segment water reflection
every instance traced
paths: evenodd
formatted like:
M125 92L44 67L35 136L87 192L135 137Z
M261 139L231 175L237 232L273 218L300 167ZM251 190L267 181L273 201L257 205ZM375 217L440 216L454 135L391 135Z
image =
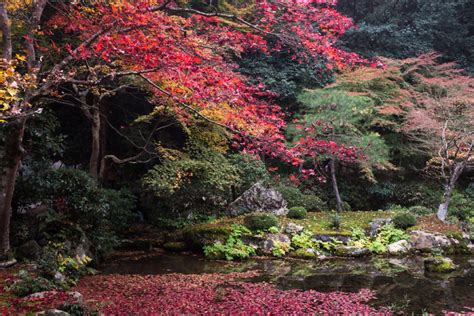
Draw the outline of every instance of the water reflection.
M419 314L426 312L440 314L443 310L456 311L469 311L469 307L474 308L474 278L472 266L473 261L466 257L453 258L459 269L447 275L425 274L423 266L423 258L419 257L401 258L371 258L352 260L339 259L322 261L284 260L255 260L239 263L207 261L200 256L190 254L186 255L176 255L162 254L156 256L112 261L100 269L104 273L131 274L159 274L175 272L180 273L220 273L258 269L262 271L262 276L252 281L266 281L271 282L283 289L299 288L303 290L312 289L324 292L334 291L355 292L363 288L369 288L375 290L378 298L371 303L378 305L390 306L405 313L412 313Z

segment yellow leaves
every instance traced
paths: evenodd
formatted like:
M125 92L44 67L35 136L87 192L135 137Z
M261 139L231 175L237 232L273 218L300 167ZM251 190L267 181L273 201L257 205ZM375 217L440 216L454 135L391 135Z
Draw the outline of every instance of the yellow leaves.
M17 54L15 56L18 61L22 61L22 62L26 60L26 56Z

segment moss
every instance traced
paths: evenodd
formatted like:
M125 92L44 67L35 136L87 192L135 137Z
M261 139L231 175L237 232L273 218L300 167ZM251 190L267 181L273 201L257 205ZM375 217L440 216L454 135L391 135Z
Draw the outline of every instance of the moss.
M300 248L289 253L289 256L295 258L307 259L311 259L316 258L316 254L313 252L311 252L306 249L304 249Z
M250 229L254 231L263 230L267 230L272 227L277 226L278 226L278 220L276 216L268 214L252 214L254 215L249 215L245 217L244 221L244 225Z
M183 251L187 249L187 246L185 242L168 242L163 245L163 247L164 249L172 252L179 252Z
M456 268L455 264L453 263L451 259L437 256L438 257L432 257L425 259L424 263L425 269L426 271L436 273L448 273L454 271Z
M195 225L187 227L183 230L183 237L186 244L190 249L197 250L202 250L203 247L207 245L211 245L218 241L222 242L226 241L231 232L231 225L226 223L216 222L214 223L208 223Z

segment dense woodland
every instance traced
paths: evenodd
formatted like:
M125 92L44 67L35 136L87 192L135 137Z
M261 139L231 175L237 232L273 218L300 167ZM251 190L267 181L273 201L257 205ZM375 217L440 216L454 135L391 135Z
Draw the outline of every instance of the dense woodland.
M86 265L102 263L134 233L159 235L156 247L176 250L187 247L215 259L239 260L256 253L240 240L254 228L261 232L278 233L282 219L237 217L238 221L229 223L230 204L257 184L282 196L293 219L313 218L328 222L323 231L352 235L353 247L368 248L374 253L385 253L389 243L407 239L408 227L436 227L436 233L456 232L465 243L473 241L474 224L474 2L469 0L265 0L79 1L9 0L0 3L1 58L0 67L0 262L38 262L42 282L30 287L31 271L17 275L27 286L9 286L20 296L50 288L73 287L88 271ZM337 253L335 245L311 243L304 232L291 240L291 249L308 258L303 249L316 249L322 253ZM391 237L363 237L367 223L377 217L398 219L384 231ZM204 226L207 243L194 239L184 247L190 232ZM351 305L340 298L341 310L371 312L366 305ZM269 254L280 257L290 252L278 241ZM248 307L247 312L299 312L291 308L260 310ZM330 311L309 306L298 305L301 313ZM17 304L13 313L33 310L30 304ZM177 313L201 313L200 308L173 310ZM223 222L223 231L201 225ZM234 307L229 302L226 308L217 306L211 311L229 311ZM363 303L371 298L371 293L353 298ZM358 221L352 222L352 217L367 220L360 228ZM40 303L49 308L56 298ZM128 305L128 312L138 311L137 305ZM214 276L211 287L220 282L219 276ZM216 234L225 238L214 245ZM164 277L156 282L174 282ZM58 280L58 270L66 280ZM105 313L121 312L112 308Z

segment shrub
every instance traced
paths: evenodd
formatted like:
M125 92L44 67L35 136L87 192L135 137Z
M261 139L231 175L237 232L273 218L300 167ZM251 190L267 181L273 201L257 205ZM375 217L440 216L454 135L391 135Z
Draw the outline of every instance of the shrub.
M217 242L212 245L205 246L203 249L204 253L207 258L216 260L219 259L225 259L230 261L238 259L241 260L246 259L255 254L255 249L252 247L244 244L241 238L243 236L241 235L252 234L246 227L239 225L232 225L232 231L227 239L225 243Z
M334 212L330 215L329 219L330 223L329 224L331 228L338 230L341 228L342 222L342 218L338 213Z
M245 217L244 222L245 226L254 231L262 230L267 230L272 227L277 226L278 226L278 220L275 215L265 214L256 214L252 215L249 215Z
M5 287L7 291L11 292L20 297L26 296L33 293L54 290L59 289L59 287L53 282L41 276L36 276L25 270L20 270L16 275L15 279L10 284Z
M311 212L322 211L326 211L328 208L327 204L317 196L315 195L303 195L302 202L301 204L309 211Z
M289 251L290 249L290 245L286 243L278 241L275 241L272 250L272 255L276 257L282 257L286 255Z
M415 216L413 214L407 213L400 213L395 216L392 221L393 221L395 227L399 229L406 229L416 225L417 221Z
M423 206L413 206L408 209L408 213L419 216L430 215L434 213L434 210L430 208Z
M301 206L303 199L303 195L298 188L291 186L281 185L276 188L276 189L279 193L280 192L287 203L289 208L299 206Z
M315 243L312 238L313 236L312 232L307 231L303 231L302 233L295 235L293 235L291 240L291 244L294 249L306 249L313 248L315 244Z
M293 207L291 208L290 208L288 213L287 216L288 218L295 219L302 219L306 218L307 214L307 210L303 207Z
M450 211L449 210L450 215L455 217L462 221L466 221L470 219L470 218L474 218L474 195L471 190L467 189L464 195L463 194L456 192L453 194L451 202L449 207Z
M387 246L392 243L402 240L408 240L409 236L402 230L396 228L392 225L384 225L373 241L369 242L368 247L372 252L378 253L382 253L387 251Z

